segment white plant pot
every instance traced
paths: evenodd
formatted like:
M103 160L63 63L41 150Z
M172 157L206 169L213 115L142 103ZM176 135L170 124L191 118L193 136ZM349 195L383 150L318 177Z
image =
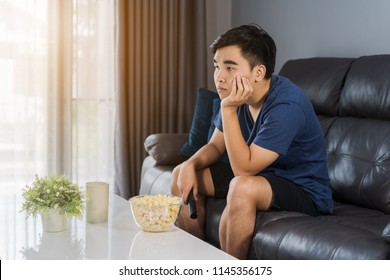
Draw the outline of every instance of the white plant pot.
M66 230L67 224L67 220L66 216L59 213L59 209L50 209L46 211L41 213L41 217L42 221L43 229L46 232L60 232Z

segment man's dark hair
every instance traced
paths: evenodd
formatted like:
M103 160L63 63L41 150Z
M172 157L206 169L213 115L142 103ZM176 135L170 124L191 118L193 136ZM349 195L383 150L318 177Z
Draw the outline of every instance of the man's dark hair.
M255 25L241 25L243 26L236 27L229 30L217 38L210 47L213 54L219 49L225 47L235 45L239 47L241 51L241 55L249 62L251 69L258 65L263 64L266 68L265 78L267 79L271 78L273 72L275 67L276 47L275 43L271 36L263 29Z

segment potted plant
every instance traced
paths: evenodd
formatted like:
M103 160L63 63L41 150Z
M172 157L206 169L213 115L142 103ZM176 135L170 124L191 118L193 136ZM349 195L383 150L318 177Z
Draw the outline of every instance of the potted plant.
M85 193L79 189L78 185L72 183L63 175L59 176L51 175L41 178L36 175L35 181L30 185L26 185L22 194L24 201L21 211L25 211L27 215L35 217L37 214L41 214L44 231L51 232L58 232L66 229L67 218L74 216L81 218L83 214L84 210Z

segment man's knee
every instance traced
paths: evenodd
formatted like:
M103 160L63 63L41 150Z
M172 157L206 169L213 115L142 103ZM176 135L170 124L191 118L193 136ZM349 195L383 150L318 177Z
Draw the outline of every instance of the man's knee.
M246 197L249 195L247 186L248 182L246 176L236 176L230 181L228 194L227 197L227 202L229 205L241 203L244 203Z
M245 196L248 191L248 184L250 183L248 179L250 177L246 176L235 176L230 182L229 187L229 191L228 195L235 197L244 195Z
M256 207L260 210L265 209L269 206L269 202L272 198L272 190L269 185L268 181L264 177L258 176L237 176L232 179L229 186L229 190L227 199L227 203L232 206L241 207L251 206L252 205Z

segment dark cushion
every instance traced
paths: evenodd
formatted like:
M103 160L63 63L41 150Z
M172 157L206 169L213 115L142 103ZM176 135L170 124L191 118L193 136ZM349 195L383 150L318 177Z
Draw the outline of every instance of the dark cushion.
M212 91L203 88L199 88L197 95L197 99L191 126L189 134L189 138L187 142L183 145L180 151L181 156L190 157L203 146L207 143L209 135L210 128L213 116L213 112L214 100L219 98L218 94Z
M379 210L390 215L390 182L389 178L390 170L390 127L388 121L370 119L348 118L337 118L333 123L327 132L326 141L326 145L328 156L328 167L331 184L335 198L350 203L365 207Z
M279 74L288 78L301 88L306 93L310 99L317 114L335 116L337 113L341 90L346 75L353 60L352 58L309 58L305 59L299 59L287 61L282 68Z
M208 140L210 139L215 129L214 119L216 118L218 113L220 109L220 104L221 100L218 98L213 100L213 112L211 120L210 129L209 128Z
M390 81L389 77L390 71L390 55L377 55L375 56L369 56L361 57L353 62L347 77L340 100L340 112L341 116L348 116L370 118L376 118L386 120L390 120Z

